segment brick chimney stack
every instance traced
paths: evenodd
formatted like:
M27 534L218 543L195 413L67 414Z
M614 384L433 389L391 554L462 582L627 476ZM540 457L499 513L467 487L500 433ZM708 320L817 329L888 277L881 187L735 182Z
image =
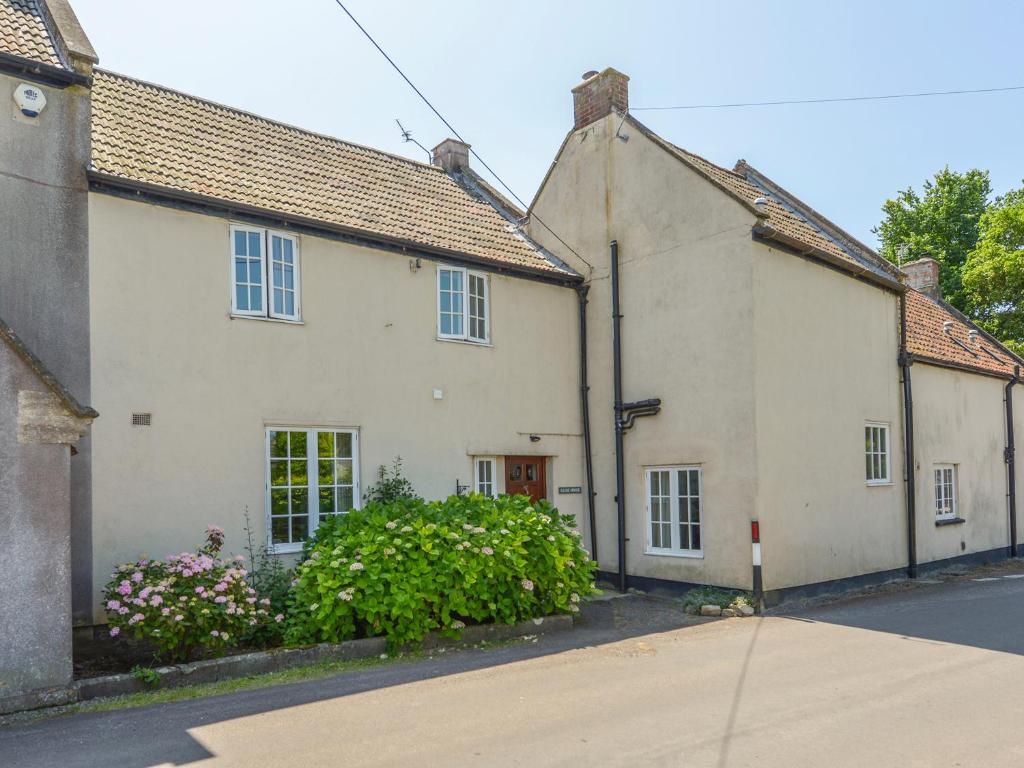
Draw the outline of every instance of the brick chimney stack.
M432 150L432 164L439 166L449 173L454 173L465 167L469 168L469 155L470 145L452 138L448 138L443 141Z
M933 258L923 258L904 264L901 268L907 278L906 282L911 287L936 299L940 299L941 295L939 279L939 263Z
M610 114L615 110L625 113L628 109L628 76L612 68L608 68L601 72L588 72L583 75L583 82L572 89L574 108L574 128L578 130Z

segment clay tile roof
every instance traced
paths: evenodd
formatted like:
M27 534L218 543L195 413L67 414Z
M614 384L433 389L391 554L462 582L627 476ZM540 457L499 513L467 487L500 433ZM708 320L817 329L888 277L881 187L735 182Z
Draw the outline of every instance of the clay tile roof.
M5 53L45 64L68 69L66 64L56 46L54 36L50 33L49 26L51 22L47 13L41 5L42 0L0 0L0 52Z
M1015 365L1021 365L1021 361L983 332L979 332L978 341L972 344L967 334L975 327L954 309L916 290L908 289L906 294L907 304L907 350L919 359L1006 376L1011 376ZM950 333L944 332L944 324L949 320L953 324Z
M462 185L440 168L303 130L167 89L97 69L92 87L92 172L104 180L123 181L294 217L358 235L434 249L514 269L576 279L578 275L521 234L516 223L504 216L485 198Z

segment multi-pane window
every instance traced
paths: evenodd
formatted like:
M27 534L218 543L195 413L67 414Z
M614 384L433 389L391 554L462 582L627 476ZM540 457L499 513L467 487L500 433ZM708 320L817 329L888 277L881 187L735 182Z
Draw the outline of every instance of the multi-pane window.
M358 482L358 434L352 430L269 428L267 432L267 483L268 543L276 551L299 551L303 542L327 515L347 512L359 505Z
M486 496L493 497L497 495L495 482L496 472L496 462L494 458L478 458L475 462L475 492Z
M438 334L440 338L465 340L484 343L488 342L489 332L488 281L486 275L461 268L451 267L438 267Z
M891 482L890 467L890 455L889 424L869 422L865 426L865 456L866 480L869 485L887 484Z
M702 554L702 473L700 467L661 467L648 469L646 473L649 532L649 552L697 555Z
M248 227L232 226L231 232L232 274L232 313L236 315L295 320L300 319L298 246L296 238L283 233Z
M935 503L936 519L941 520L955 519L958 515L957 502L957 482L955 465L937 465L934 471L935 495Z

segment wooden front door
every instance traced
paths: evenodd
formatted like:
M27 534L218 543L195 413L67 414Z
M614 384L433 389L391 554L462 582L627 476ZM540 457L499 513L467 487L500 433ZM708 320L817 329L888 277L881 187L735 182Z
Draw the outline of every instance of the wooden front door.
M527 495L535 502L547 496L545 465L546 461L544 457L525 456L506 456L504 461L505 465L505 493L512 495Z

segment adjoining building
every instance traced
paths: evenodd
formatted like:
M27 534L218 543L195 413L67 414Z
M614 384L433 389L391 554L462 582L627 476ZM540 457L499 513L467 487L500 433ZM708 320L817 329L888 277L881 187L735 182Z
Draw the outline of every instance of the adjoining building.
M50 105L32 115L13 111L0 140L0 213L24 246L0 257L0 313L80 400L104 413L72 462L72 571L78 625L104 621L98 597L113 564L141 555L159 556L191 547L211 521L227 529L229 550L241 551L246 517L271 551L292 558L323 517L359 507L378 467L401 455L404 472L422 495L525 493L575 516L604 574L617 583L642 587L754 587L751 522L759 522L763 585L768 601L852 579L875 580L953 558L1002 557L1010 551L1009 424L1020 431L1023 408L1007 421L1017 359L934 294L925 261L909 267L911 278L748 164L724 169L659 137L628 114L628 77L613 70L590 74L573 90L575 122L528 211L519 210L472 170L466 143L440 142L429 165L315 133L102 69L64 1L0 0L0 95L35 87ZM620 355L614 351L613 285L617 294ZM39 231L39 210L52 226Z

